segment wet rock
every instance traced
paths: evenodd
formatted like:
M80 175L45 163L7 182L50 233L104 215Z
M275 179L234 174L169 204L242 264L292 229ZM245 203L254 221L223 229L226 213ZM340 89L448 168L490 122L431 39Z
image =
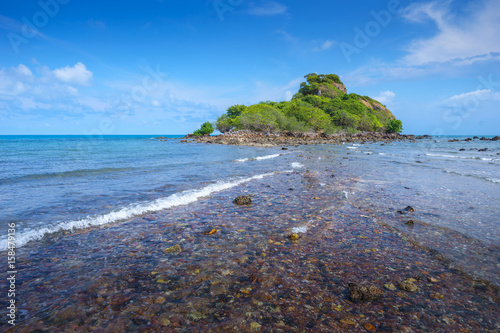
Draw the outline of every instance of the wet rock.
M251 324L250 322L250 330L253 332L257 332L261 330L261 326L260 324L256 322L252 322Z
M286 147L282 147L282 150L288 150L288 148Z
M202 233L206 235L211 235L217 233L217 229L215 228L209 228L207 229Z
M392 290L396 290L396 286L395 288L394 284L390 283L386 284L384 284L384 287L389 290L394 291Z
M378 288L374 286L365 286L354 283L349 283L348 287L349 293L349 298L353 301L372 301L381 297L385 294Z
M488 150L488 148L484 148L482 149L478 149L479 152L483 152Z
M410 206L406 206L408 207L404 208L404 211L410 212L414 212L414 208Z
M249 195L245 195L243 196L239 196L234 199L233 202L234 203L237 205L250 205L252 203L251 198Z
M289 239L295 241L293 240L298 240L300 238L299 234L295 233L293 233L289 235L288 236Z
M413 226L414 225L414 221L413 220L409 220L405 222L406 225Z
M180 246L181 245L176 244L176 245L170 247L164 250L163 249L164 253L178 253L182 251L182 250Z
M419 290L418 286L413 283L412 279L408 279L404 281L403 281L398 284L398 287L402 290L410 292L415 292L419 291Z
M197 321L206 318L206 317L207 316L202 313L194 310L187 314L187 318L193 321Z
M467 149L462 148L460 149L458 150L460 151L465 151Z
M500 141L500 136L496 136L492 138L491 141Z

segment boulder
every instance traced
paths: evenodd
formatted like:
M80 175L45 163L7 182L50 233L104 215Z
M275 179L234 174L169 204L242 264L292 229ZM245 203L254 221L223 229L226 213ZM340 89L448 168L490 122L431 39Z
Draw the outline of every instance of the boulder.
M249 195L242 195L244 196L239 196L234 199L233 202L234 203L237 205L249 205L252 203L251 198Z

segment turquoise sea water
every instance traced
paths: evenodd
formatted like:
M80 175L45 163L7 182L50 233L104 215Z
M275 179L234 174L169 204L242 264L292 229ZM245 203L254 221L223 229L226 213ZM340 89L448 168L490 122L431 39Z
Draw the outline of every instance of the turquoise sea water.
M17 246L21 246L48 233L119 221L143 213L167 208L195 201L201 195L207 195L250 177L277 171L276 165L272 161L282 151L248 147L200 145L180 143L173 135L166 141L155 140L152 136L108 136L100 138L90 138L83 136L0 136L0 249L6 249L7 223L17 223Z
M376 216L379 220L424 246L451 258L462 267L480 265L472 270L480 276L494 282L499 270L500 224L500 142L482 140L449 142L454 137L440 137L412 142L404 142L303 146L294 149L266 148L183 143L171 136L167 141L154 140L152 136L107 136L100 138L90 138L83 136L0 136L0 249L6 250L8 223L16 223L16 245L20 247L47 234L123 221L148 212L167 210L177 206L190 204L213 193L226 190L257 178L270 177L275 173L302 168L301 159L297 157L297 151L314 151L318 157L325 154L346 158L344 176L356 179L356 186L344 193L354 205ZM416 208L410 217L397 212L408 205ZM416 223L410 228L403 222L413 219Z

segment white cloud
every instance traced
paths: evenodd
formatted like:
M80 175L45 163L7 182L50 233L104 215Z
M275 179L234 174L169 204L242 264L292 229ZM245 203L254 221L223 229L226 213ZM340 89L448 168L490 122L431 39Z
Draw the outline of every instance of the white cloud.
M325 40L327 41L323 42L321 46L317 47L314 48L313 51L316 52L324 51L329 49L336 44L336 42L331 40Z
M258 16L271 16L284 14L287 12L288 8L284 5L274 1L268 1L263 4L259 6L251 5L250 9L248 9L247 13L251 15Z
M395 98L396 94L394 92L390 91L382 91L384 92L380 92L379 96L374 97L374 99L385 105L392 103Z
M80 85L89 85L92 79L93 73L87 69L85 65L79 62L72 67L66 66L52 71L55 77L59 80L66 83Z
M458 94L451 97L446 101L449 102L465 102L469 100L475 99L480 101L489 100L500 100L500 92L495 92L489 89L479 89L477 90L465 93Z
M19 74L28 77L32 77L33 75L32 71L29 68L22 64L21 64L16 68L13 69Z
M424 24L430 20L437 25L437 34L432 37L415 40L411 43L408 49L408 53L403 60L409 65L422 65L434 62L460 61L465 60L469 62L474 59L481 60L483 56L500 52L500 14L500 0L483 0L481 4L473 3L464 11L469 15L462 17L458 17L451 14L450 6L453 5L451 1L412 4L403 11L403 16L413 22Z

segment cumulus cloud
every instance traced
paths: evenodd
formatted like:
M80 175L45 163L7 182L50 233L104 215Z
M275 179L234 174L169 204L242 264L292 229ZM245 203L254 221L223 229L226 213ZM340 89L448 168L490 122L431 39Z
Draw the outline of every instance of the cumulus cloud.
M52 71L56 79L63 82L70 84L83 85L89 85L92 79L93 73L87 69L83 63L79 62L72 67L66 66Z
M434 62L461 61L472 62L483 59L489 55L500 52L500 16L500 2L496 0L483 0L480 5L471 2L470 7L465 10L466 15L458 16L451 14L451 1L423 3L415 3L407 7L403 12L403 16L411 22L423 24L433 22L437 28L437 33L432 37L415 40L411 43L404 61L409 65L422 65Z
M287 12L288 8L284 5L274 1L267 1L259 6L253 5L251 5L250 9L248 9L247 13L251 15L258 16L271 16L284 14Z
M390 91L382 91L384 92L380 92L379 96L374 97L374 99L380 102L385 105L390 103L394 100L396 95L394 92Z
M33 73L29 68L22 64L21 64L16 67L4 68L0 69L0 95L18 95L26 91L29 87L29 83L33 81Z

